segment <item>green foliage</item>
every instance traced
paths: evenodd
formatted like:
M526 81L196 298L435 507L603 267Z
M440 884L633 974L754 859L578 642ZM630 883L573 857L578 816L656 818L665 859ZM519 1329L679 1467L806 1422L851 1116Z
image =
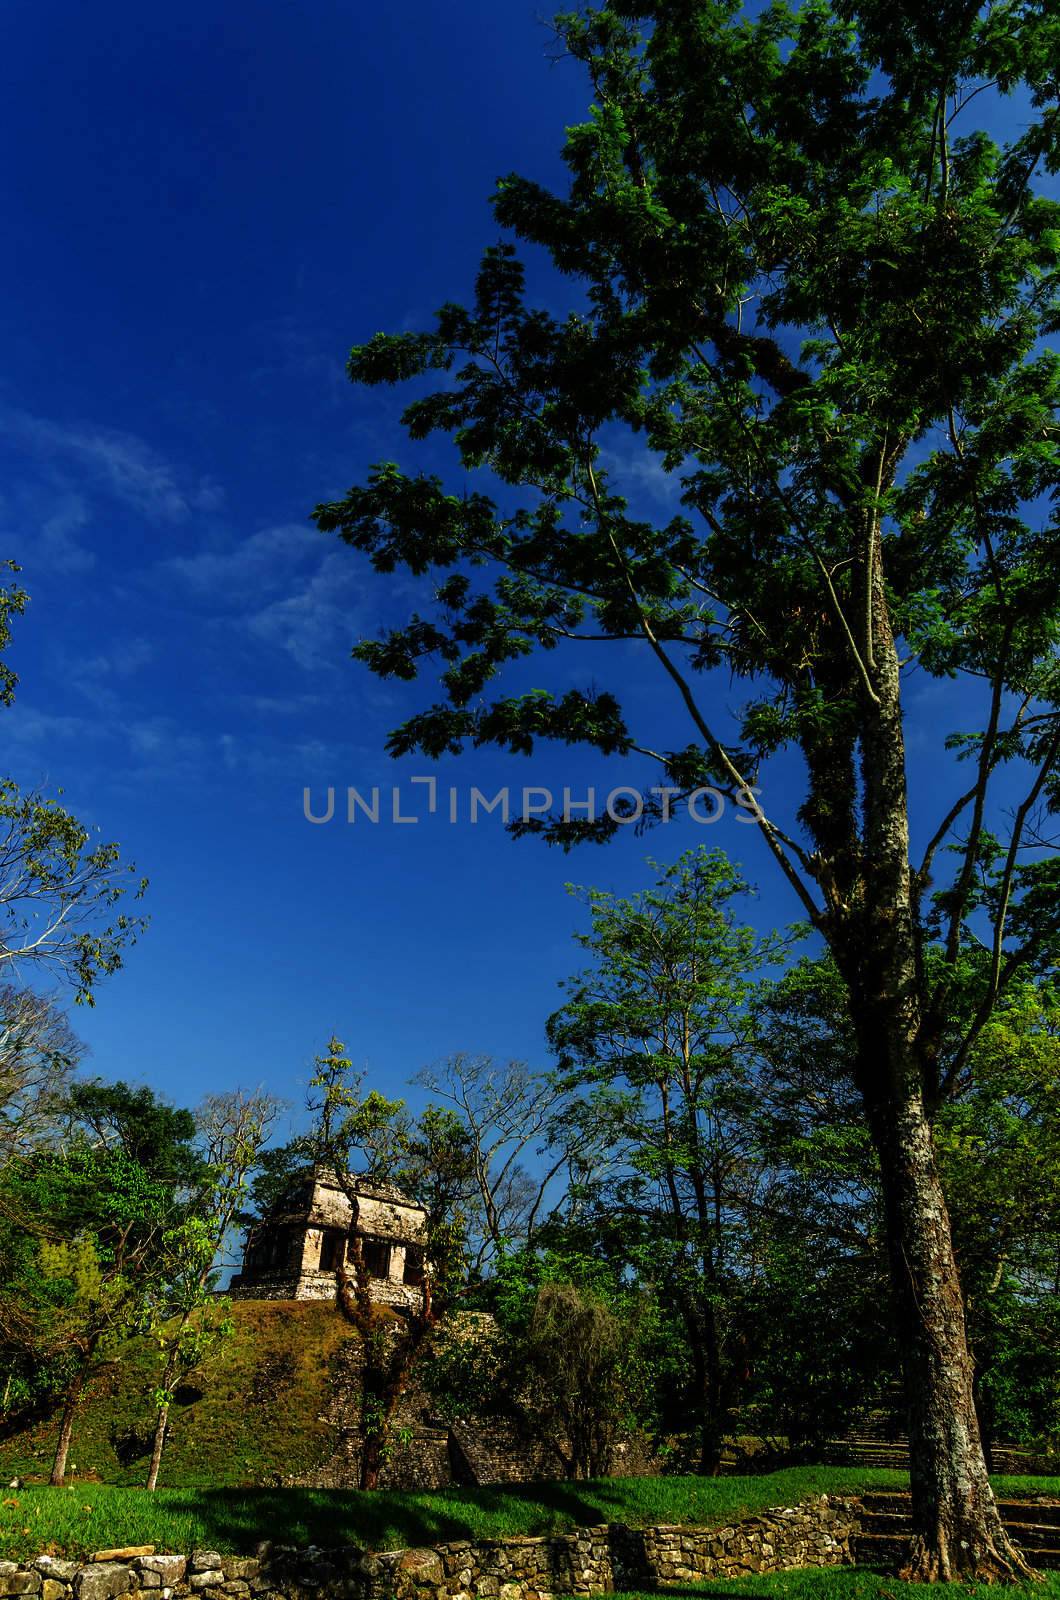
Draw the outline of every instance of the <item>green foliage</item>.
M137 879L135 866L121 863L119 848L115 843L92 844L90 831L57 801L33 792L23 794L12 780L0 780L0 960L35 963L71 982L77 1001L92 1005L99 980L121 968L125 953L146 925L145 919L123 908L129 897L137 901L146 891L146 879Z
M24 614L29 597L16 580L0 586L0 651L6 650L11 640L11 619ZM13 702L18 676L5 660L0 665L0 704L9 705ZM15 561L9 560L0 563L0 568L16 575L21 569Z
M769 1279L780 1295L768 1321L768 1355L759 1358L759 1374L767 1380L759 1401L779 1432L809 1440L839 1431L852 1403L868 1404L897 1377L897 1360L886 1309L891 1301L885 1266L878 1165L850 1083L854 1041L848 996L833 962L802 960L759 997L760 1047L770 1065L768 1135L772 1157L786 1172L770 1248ZM1060 1157L1054 1108L1060 1077L1060 1049L1055 998L1048 987L1024 984L986 1027L954 1096L939 1112L934 1134L951 1220L966 1306L980 1424L987 1441L1033 1442L1054 1439L1060 1427L1058 1376L1054 1357L1058 1313L1055 1274L1060 1245Z
M194 1147L196 1125L192 1112L164 1104L148 1086L131 1086L120 1080L108 1084L99 1078L72 1083L65 1102L70 1124L84 1136L109 1148L118 1148L145 1172L164 1182L186 1186L202 1178L202 1159Z
M9 1246L0 1268L0 1349L15 1380L7 1399L21 1404L55 1391L64 1398L53 1480L61 1483L73 1423L88 1379L143 1321L165 1282L170 1263L167 1243L186 1215L185 1181L202 1167L189 1142L196 1131L192 1117L159 1104L151 1091L95 1082L71 1087L61 1108L67 1121L65 1141L41 1145L8 1164L0 1175L0 1224Z
M480 1297L490 1310L461 1312L437 1330L420 1376L436 1410L448 1419L493 1415L515 1420L524 1432L546 1445L561 1476L576 1479L597 1476L609 1470L620 1434L656 1423L654 1388L657 1375L650 1355L655 1306L638 1284L623 1279L621 1269L582 1249L568 1236L557 1247L501 1253Z
M597 1236L652 1294L673 1309L674 1331L688 1362L680 1405L701 1431L701 1464L716 1467L729 1414L745 1395L751 1368L752 1286L765 1249L764 1209L768 1180L757 1122L758 1101L751 1008L759 973L783 960L790 940L778 935L759 936L737 921L735 903L747 887L722 853L700 849L659 872L658 886L628 900L591 890L586 896L593 926L579 941L592 957L592 967L567 983L567 1001L548 1026L567 1084L580 1093L573 1115L595 1157L595 1173L584 1194Z
M937 1136L967 1307L981 1421L988 1439L1029 1441L1060 1438L1060 1376L1055 1359L1060 1318L1056 1265L1060 1257L1060 1138L1055 1111L1060 1085L1060 1020L1053 992L1027 984L1014 993L983 1034L964 1090L940 1117Z

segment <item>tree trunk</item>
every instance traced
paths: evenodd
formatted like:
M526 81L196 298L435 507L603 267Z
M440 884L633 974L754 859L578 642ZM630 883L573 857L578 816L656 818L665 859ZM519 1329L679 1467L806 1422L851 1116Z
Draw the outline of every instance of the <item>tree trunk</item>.
M679 1290L674 1291L684 1328L692 1373L692 1390L699 1458L698 1473L704 1476L717 1476L720 1471L722 1440L721 1416L718 1403L717 1354L711 1310L708 1306L694 1304L690 1297Z
M936 1161L930 1123L918 1092L868 1107L881 1170L891 1269L907 1399L914 1542L903 1576L921 1582L1026 1578L1034 1575L1004 1531L987 1473L973 1396L973 1367L967 1344L963 1303L951 1240L949 1219Z
M159 1407L154 1434L150 1465L145 1487L149 1491L154 1491L157 1486L161 1460L168 1426L170 1404L166 1402Z
M710 1303L703 1305L703 1321L707 1376L702 1434L702 1470L705 1475L713 1477L720 1475L726 1409L723 1402L722 1361L716 1314Z
M845 890L834 898L829 943L850 988L858 1044L856 1072L880 1166L888 1248L907 1403L914 1540L903 1576L922 1581L1015 1579L1034 1575L1004 1532L987 1473L973 1399L973 1366L967 1342L963 1302L925 1095L934 1067L922 1038L923 973L909 857L910 844L899 661L884 583L879 522L872 536L869 572L870 637L867 655L875 691L864 702L860 733L865 833L855 849L861 867L844 872Z
M59 1432L50 1479L50 1486L60 1487L64 1484L68 1455L76 1416L83 1393L86 1379L86 1372L84 1367L75 1377L67 1391L62 1412Z
M355 1266L352 1275L342 1255L337 1265L338 1302L343 1313L360 1334L363 1349L361 1431L362 1437L360 1488L374 1491L387 1455L393 1419L426 1335L438 1320L429 1274L421 1285L422 1307L420 1313L407 1312L404 1329L391 1327L379 1319L371 1297L360 1238L354 1233L349 1242L349 1258Z
M360 1478L360 1489L366 1491L373 1491L377 1489L382 1460L381 1442L377 1435L373 1434L363 1438Z

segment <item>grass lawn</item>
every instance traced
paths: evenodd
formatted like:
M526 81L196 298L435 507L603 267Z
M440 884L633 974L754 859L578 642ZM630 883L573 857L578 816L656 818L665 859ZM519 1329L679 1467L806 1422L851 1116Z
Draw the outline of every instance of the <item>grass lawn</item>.
M720 1478L682 1477L611 1479L582 1483L563 1482L417 1493L295 1489L162 1489L151 1495L139 1489L80 1483L61 1489L38 1487L0 1493L0 1558L12 1559L39 1553L78 1556L103 1547L150 1543L162 1551L186 1552L196 1547L247 1553L264 1537L280 1543L335 1546L350 1542L383 1550L456 1539L544 1533L614 1520L642 1526L657 1523L720 1523L776 1505L793 1504L809 1495L905 1487L905 1474L885 1469L806 1467L757 1476ZM999 1491L1060 1494L1060 1478L996 1479Z
M722 1581L709 1581L700 1586L676 1587L648 1594L609 1595L608 1600L660 1600L660 1593L682 1600L921 1600L925 1586L910 1584L875 1572L846 1568L803 1570L773 1575ZM1039 1583L1003 1588L985 1585L947 1585L941 1592L949 1600L975 1596L980 1600L998 1600L999 1593L1012 1600L1056 1600L1060 1595L1060 1572L1048 1572Z

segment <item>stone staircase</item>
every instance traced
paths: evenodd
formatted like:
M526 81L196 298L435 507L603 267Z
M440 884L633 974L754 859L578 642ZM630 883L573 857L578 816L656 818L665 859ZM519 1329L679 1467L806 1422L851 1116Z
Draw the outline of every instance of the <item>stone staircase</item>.
M893 1410L874 1410L844 1437L826 1440L821 1458L828 1465L857 1466L872 1468L893 1468L904 1471L908 1470L908 1442L904 1433L899 1430L895 1420L900 1411L897 1399ZM995 1445L992 1455L991 1474L1011 1475L1036 1474L1049 1471L1049 1464L1030 1450L1014 1445Z
M876 1409L865 1415L857 1426L844 1436L826 1441L822 1457L827 1464L908 1470L908 1444L904 1433L900 1432L896 1420L900 1407L897 1401L892 1409Z
M907 1494L872 1492L860 1496L863 1509L861 1531L851 1543L856 1565L893 1570L902 1564L911 1537L910 1500ZM1044 1570L1060 1570L1060 1502L1001 1500L999 1506L1004 1526L1032 1566Z

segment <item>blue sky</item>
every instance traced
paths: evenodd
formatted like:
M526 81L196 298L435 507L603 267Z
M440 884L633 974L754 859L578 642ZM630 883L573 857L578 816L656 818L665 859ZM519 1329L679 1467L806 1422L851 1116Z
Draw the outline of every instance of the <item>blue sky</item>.
M551 63L538 8L515 0L455 0L444 8L185 0L181 8L17 3L8 9L0 102L4 147L3 365L0 371L0 554L18 557L33 600L11 658L22 679L16 708L3 714L10 771L24 783L63 788L72 808L120 841L151 879L151 929L91 1012L75 1017L100 1074L144 1079L184 1104L217 1087L262 1082L297 1101L311 1055L337 1030L377 1087L393 1093L424 1064L458 1048L543 1061L543 1023L578 956L570 938L585 916L563 890L568 879L629 891L649 882L648 855L669 861L692 841L726 845L763 885L756 921L785 922L797 914L743 827L679 825L569 857L508 837L498 823L311 827L302 816L302 787L406 783L424 764L395 768L382 753L385 734L424 694L380 684L348 659L351 644L408 604L308 522L310 508L356 481L374 459L402 453L396 395L356 393L342 376L346 350L376 330L420 326L441 300L465 296L482 246L495 238L487 197L502 171L558 179L563 125L581 117L586 95L576 69ZM643 781L644 769L548 752L530 763L479 754L439 770L443 787ZM916 760L933 752L939 690L925 686L912 732ZM633 700L662 724L658 688L631 656L623 671Z

